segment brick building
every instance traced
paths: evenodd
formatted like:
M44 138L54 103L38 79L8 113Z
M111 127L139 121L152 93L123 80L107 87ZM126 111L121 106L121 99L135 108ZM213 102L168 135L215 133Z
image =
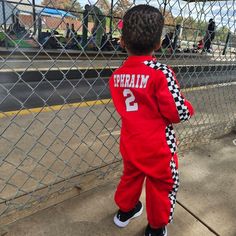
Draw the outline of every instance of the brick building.
M5 23L6 23L7 27L13 22L12 18L16 15L18 16L20 23L23 26L28 30L33 31L34 24L33 19L34 19L33 14L34 10L32 5L31 4L30 5L28 0L21 0L19 3L19 0L10 0L10 2L4 2L5 12L3 11L2 4L0 4L0 12L3 14L0 14L0 21L1 25ZM60 31L60 30L64 30L66 29L66 25L67 23L72 24L74 24L75 28L78 33L82 33L82 21L81 23L82 14L80 18L75 16L73 17L65 17L50 15L43 12L44 6L37 6L35 7L36 19L40 16L42 20L42 26L43 30L52 30L56 29ZM91 31L93 24L92 22L89 22L88 30ZM5 14L6 22L3 21L4 17L3 17Z

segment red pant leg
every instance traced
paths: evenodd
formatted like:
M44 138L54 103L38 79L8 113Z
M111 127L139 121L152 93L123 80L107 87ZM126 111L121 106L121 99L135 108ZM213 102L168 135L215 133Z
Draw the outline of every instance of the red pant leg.
M170 174L170 179L165 179L163 180L157 179L153 177L147 176L146 181L146 204L147 216L149 224L154 228L159 228L165 226L173 220L173 216L176 200L176 195L178 190L179 184L178 170L177 155L170 160L169 168Z
M118 206L121 210L125 212L129 211L133 209L137 203L140 197L145 176L142 172L137 169L131 162L123 160L124 169L123 174L123 175L117 188L115 195L115 201Z

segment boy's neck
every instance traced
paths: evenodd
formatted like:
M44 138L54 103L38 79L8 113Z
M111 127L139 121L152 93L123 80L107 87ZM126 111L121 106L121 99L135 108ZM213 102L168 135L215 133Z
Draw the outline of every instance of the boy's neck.
M154 53L152 51L151 53L143 54L138 54L128 53L128 56L153 56Z

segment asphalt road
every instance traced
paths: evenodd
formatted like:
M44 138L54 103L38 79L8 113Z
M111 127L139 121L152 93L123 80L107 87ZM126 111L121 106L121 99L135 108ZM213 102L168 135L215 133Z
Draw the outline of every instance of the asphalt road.
M108 69L104 71L93 70L81 72L82 71L70 71L64 74L59 71L54 71L50 74L43 74L40 72L30 72L22 74L11 73L7 75L3 73L0 73L0 111L4 112L25 109L72 103L110 98L110 95L108 87L108 80L113 70ZM199 70L189 70L184 70L177 72L177 77L182 88L189 88L202 86L212 84L228 83L231 82L236 81L236 68L227 71L223 69L218 71L210 70L203 71Z

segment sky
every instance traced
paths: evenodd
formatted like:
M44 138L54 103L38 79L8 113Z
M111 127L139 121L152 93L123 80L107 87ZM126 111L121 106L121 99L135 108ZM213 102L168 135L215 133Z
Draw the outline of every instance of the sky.
M185 17L191 16L195 19L199 19L209 21L210 18L213 18L215 20L217 27L227 26L232 32L236 32L236 0L228 1L209 1L205 3L204 8L202 2L198 3L194 2L192 3L188 3L182 0L169 0L169 4L168 4L166 9L172 13L175 17L179 15L183 15ZM161 5L163 8L163 0L133 0L136 4L147 3L151 5L159 7ZM80 0L81 5L83 6L87 3L95 4L96 0ZM41 0L36 0L36 4L41 4ZM115 3L118 0L114 0Z

